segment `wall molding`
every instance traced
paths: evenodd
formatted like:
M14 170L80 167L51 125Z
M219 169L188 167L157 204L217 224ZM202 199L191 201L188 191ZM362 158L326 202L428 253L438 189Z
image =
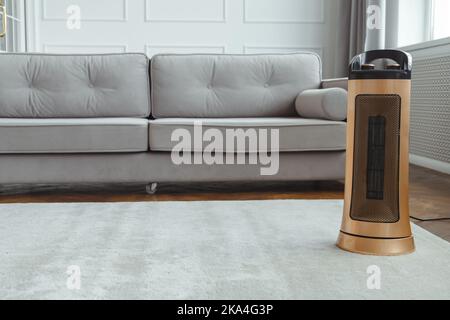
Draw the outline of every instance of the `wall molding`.
M26 52L35 52L39 51L40 36L40 32L38 20L38 6L37 1L25 1L25 12L26 10L25 21L26 26L25 30L25 34Z
M246 24L325 24L325 5L324 0L313 0L316 1L320 1L322 10L321 8L320 18L315 20L316 19L306 20L281 20L273 19L269 20L261 19L253 19L253 20L248 17L248 10L247 6L248 0L243 0L243 22Z
M52 52L48 50L52 47L55 48L111 48L122 49L118 52L122 52L124 53L128 52L128 45L124 44L71 44L49 43L45 43L43 44L42 45L42 49L44 53L47 53ZM118 51L113 51L116 52Z
M410 157L410 163L419 166L434 170L440 172L448 174L450 174L450 163L448 163L420 156L411 154Z
M227 4L227 0L221 0L222 4L222 16L219 20L213 19L159 19L151 18L149 14L149 9L150 7L149 0L145 0L145 6L144 10L145 14L145 19L144 17L145 22L158 23L226 23L228 19Z
M282 50L286 50L286 53L293 52L303 52L318 51L318 53L321 57L323 60L324 48L320 46L299 46L295 45L289 46L284 46L264 45L244 45L243 48L243 52L244 54L248 54L251 49L259 50L257 49L266 50L274 50L274 52Z
M122 18L107 18L101 17L97 18L81 19L82 22L126 22L129 20L128 13L128 0L121 0L122 2L123 14ZM45 4L47 0L40 0L41 10L41 21L66 21L68 17L49 17L46 9L46 5Z
M144 48L144 52L149 56L150 56L150 49L156 49L161 48L159 49L169 48L178 49L176 48L183 49L218 49L219 53L220 54L224 54L226 51L226 45L209 45L189 44L146 44Z

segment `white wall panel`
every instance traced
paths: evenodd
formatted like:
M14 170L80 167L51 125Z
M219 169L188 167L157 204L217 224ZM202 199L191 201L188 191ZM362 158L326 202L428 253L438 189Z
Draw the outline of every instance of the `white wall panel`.
M326 64L335 50L328 40L333 34L337 18L334 17L337 0L33 0L27 2L27 11L34 14L29 18L28 39L30 51L43 51L61 53L82 53L124 52L144 52L151 56L158 53L228 53L232 54L277 53L304 51L314 51L321 55L324 62L324 74L328 77L327 70L334 70ZM81 9L81 30L68 30L66 21L68 17L67 10L68 5L79 5Z
M148 56L152 56L159 53L167 53L188 54L199 53L199 52L203 53L216 54L221 54L225 53L226 47L224 46L213 46L191 45L146 45L146 49L145 51Z
M146 21L163 22L225 22L226 18L226 0L150 0L146 0Z
M320 23L324 22L324 0L244 0L244 22L253 23Z
M43 44L43 52L48 53L63 54L68 52L76 54L90 54L111 53L122 53L127 52L127 45L78 45L48 44Z
M81 9L81 15L82 21L123 21L127 20L127 12L128 0L41 0L42 20L47 21L67 20L67 8L72 5L78 5Z

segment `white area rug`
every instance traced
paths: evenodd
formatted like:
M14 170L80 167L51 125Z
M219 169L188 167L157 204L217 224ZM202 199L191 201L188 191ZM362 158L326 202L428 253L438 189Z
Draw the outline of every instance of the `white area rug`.
M342 209L342 201L248 201L244 202L179 202L46 204L0 205L0 299L236 299L391 299L450 299L450 244L418 227L414 228L417 250L413 255L398 257L375 257L352 254L336 249L335 243L340 225ZM67 289L67 267L74 264L81 268L81 290ZM367 267L376 264L381 270L381 290L367 289Z

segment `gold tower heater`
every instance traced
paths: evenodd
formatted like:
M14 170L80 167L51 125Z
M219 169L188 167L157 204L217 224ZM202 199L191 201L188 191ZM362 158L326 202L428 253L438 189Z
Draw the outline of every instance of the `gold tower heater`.
M376 255L399 255L413 252L415 247L410 224L408 197L409 175L409 129L412 58L408 53L395 50L375 50L358 55L352 61L349 69L347 147L344 210L342 225L337 244L339 248L356 253Z

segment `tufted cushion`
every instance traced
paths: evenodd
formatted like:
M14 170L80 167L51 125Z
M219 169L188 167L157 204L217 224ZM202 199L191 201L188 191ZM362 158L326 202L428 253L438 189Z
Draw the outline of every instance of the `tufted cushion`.
M148 117L150 113L148 63L147 56L140 54L82 55L6 54L0 54L0 117L60 118L65 117Z
M295 112L294 102L299 92L308 89L319 88L321 81L321 65L319 57L312 53L299 53L297 54L263 55L166 55L157 55L152 58L151 68L152 94L152 114L155 118L178 117L224 118L231 117L261 117L294 116Z

